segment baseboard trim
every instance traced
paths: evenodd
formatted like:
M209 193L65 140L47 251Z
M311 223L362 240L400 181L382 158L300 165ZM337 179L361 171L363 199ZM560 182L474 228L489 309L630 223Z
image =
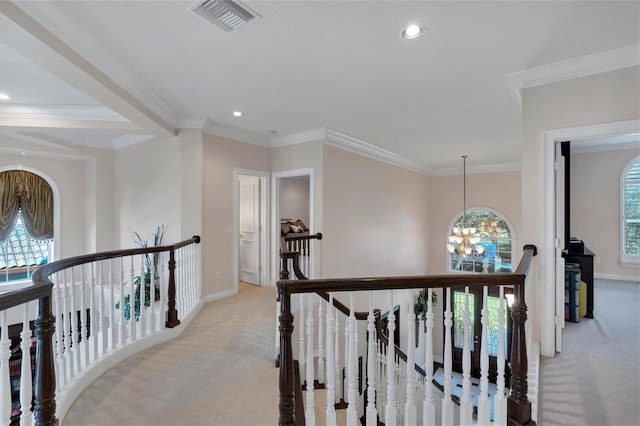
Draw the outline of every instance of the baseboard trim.
M625 281L640 282L640 275L629 275L607 274L603 274L598 273L594 274L594 279L603 279L621 281Z
M219 292L215 293L204 296L203 301L205 304L208 303L218 300L236 295L238 293L233 289L228 289L230 290L226 290Z

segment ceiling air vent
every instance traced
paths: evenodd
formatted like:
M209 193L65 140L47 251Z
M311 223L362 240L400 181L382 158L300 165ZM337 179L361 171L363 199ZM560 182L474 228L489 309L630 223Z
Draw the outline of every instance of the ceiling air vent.
M200 1L190 7L191 11L202 18L214 24L228 32L235 32L247 26L247 25L260 18L258 14L236 1L226 0L205 0L204 2Z

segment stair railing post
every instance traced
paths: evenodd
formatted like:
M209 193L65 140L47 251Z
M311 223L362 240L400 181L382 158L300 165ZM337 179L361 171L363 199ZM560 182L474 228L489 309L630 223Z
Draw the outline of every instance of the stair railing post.
M291 310L291 296L286 290L284 284L278 283L278 291L280 302L280 314L279 318L280 324L280 346L279 399L279 426L294 425L295 418L294 385L294 369L292 349L292 335L294 327L293 323L294 319Z
M175 250L172 246L169 253L168 270L169 268L168 289L168 309L166 317L166 322L165 324L167 328L173 328L179 325L180 321L178 318L178 313L176 307L176 289L175 270L176 266L175 255Z
M52 299L51 294L39 299L38 310L38 314L34 326L34 332L36 340L36 365L34 389L34 421L36 425L57 425L56 415L56 379L52 338L55 331L55 318L52 313Z
M535 425L531 418L531 403L527 397L528 388L527 377L528 368L527 351L525 333L525 324L527 317L527 307L525 302L524 283L521 283L514 286L514 302L511 315L513 320L512 343L510 358L511 370L511 392L507 401L507 420L509 425Z

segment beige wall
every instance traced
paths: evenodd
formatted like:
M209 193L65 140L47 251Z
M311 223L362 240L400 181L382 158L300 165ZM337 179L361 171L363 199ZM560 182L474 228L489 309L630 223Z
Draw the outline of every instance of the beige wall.
M115 176L116 198L115 208L116 216L116 228L118 236L118 246L122 248L135 248L131 233L136 232L143 238L153 234L157 226L165 225L164 243L179 242L181 225L180 212L181 191L180 138L158 138L142 142L116 151Z
M605 275L624 276L637 280L640 273L639 267L624 267L620 265L620 250L621 246L620 229L620 177L623 169L631 160L640 154L637 149L629 150L583 153L576 153L571 155L571 189L570 193L571 215L570 219L571 235L583 240L586 246L596 254L594 269L595 274ZM575 146L579 146L579 141Z
M310 180L305 178L293 177L289 178L282 178L280 184L280 203L279 207L280 217L275 220L282 218L290 218L295 220L299 219L309 226L309 208L310 186Z
M202 229L202 241L201 245L203 296L234 290L233 251L234 244L233 225L233 208L234 168L240 168L263 171L269 171L270 159L269 149L207 134L203 134ZM216 272L220 272L220 279L216 279Z
M327 145L324 147L323 244L323 277L352 277L426 274L428 230L427 226L429 193L427 176Z
M521 248L526 242L521 239L522 230L521 225L521 172L496 172L493 173L467 174L466 208L483 207L492 209L504 215L515 228L514 261L518 259L522 252ZM429 205L438 207L430 210L429 228L432 235L429 248L429 273L439 274L447 272L447 253L445 247L449 223L457 216L463 213L463 178L461 174L456 176L435 176L431 178L431 193Z
M554 340L553 329L553 314L549 314L548 307L542 316L541 304L552 307L554 294L552 265L547 267L546 262L540 258L546 255L542 246L544 221L544 190L543 135L545 131L636 119L640 117L639 66L526 89L522 90L522 123L523 129L522 172L522 217L523 229L521 241L537 245L540 250L529 277L528 303L531 313L533 338L541 341L543 355L553 355Z

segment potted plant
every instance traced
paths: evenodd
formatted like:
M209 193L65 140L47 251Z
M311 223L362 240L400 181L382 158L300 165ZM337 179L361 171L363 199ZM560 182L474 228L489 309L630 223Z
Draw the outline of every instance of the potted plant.
M160 300L159 275L159 267L160 253L145 253L143 259L144 272L142 276L135 276L133 281L134 289L134 307L135 321L139 320L141 303L141 291L144 282L144 292L145 307L151 306L151 282L152 272L155 286L154 297L154 301ZM136 232L132 230L132 235L136 246L140 248L145 248L149 247L149 241L151 238L154 247L161 246L166 226L162 225L156 227L155 233L144 239ZM124 299L124 318L127 323L130 319L130 294L127 294ZM120 309L120 300L115 305L115 309Z

